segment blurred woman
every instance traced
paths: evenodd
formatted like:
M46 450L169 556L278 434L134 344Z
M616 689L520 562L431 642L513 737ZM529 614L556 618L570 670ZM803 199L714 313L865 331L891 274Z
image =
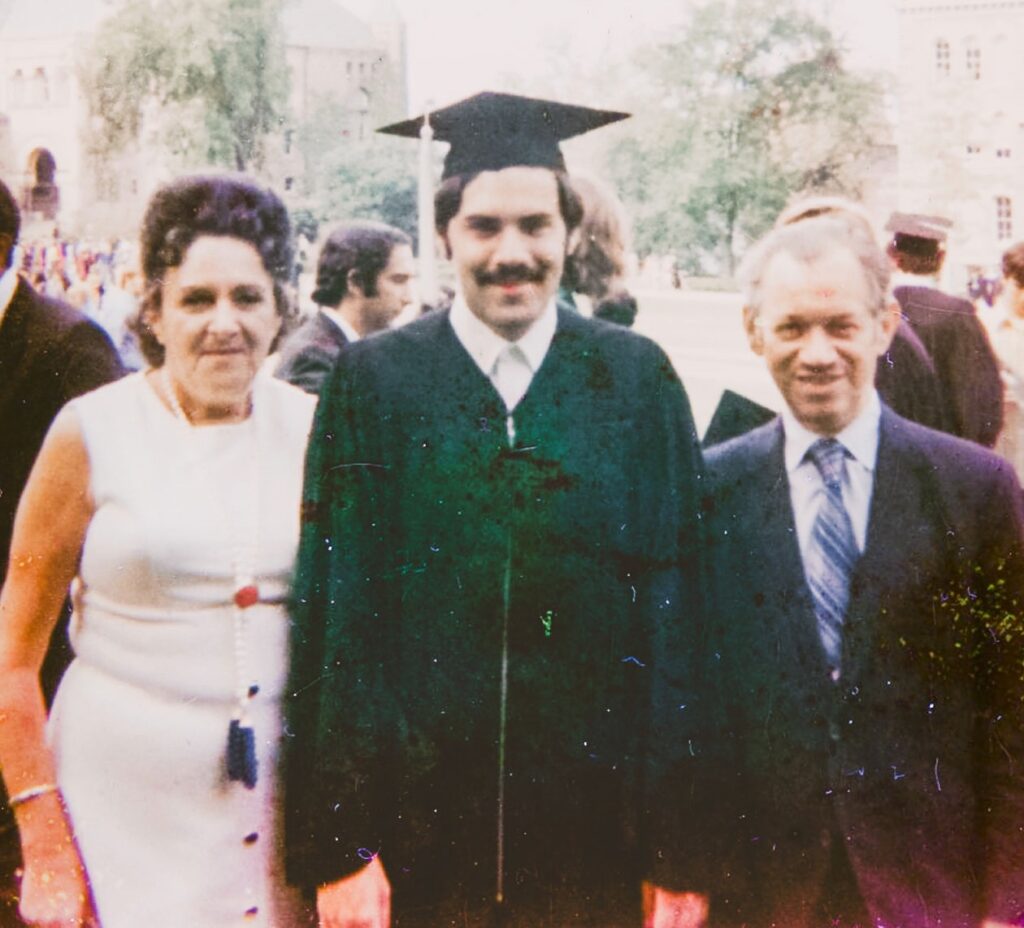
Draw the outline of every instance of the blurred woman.
M19 826L23 851L22 914L31 924L101 924L106 928L300 924L301 906L286 888L278 861L276 800L280 697L287 663L286 598L298 535L301 470L314 400L286 383L256 375L288 315L284 287L290 271L290 230L286 210L274 194L241 177L185 177L156 192L141 230L144 292L138 335L151 368L69 403L55 422L37 461L17 517L8 579L0 597L0 763ZM75 612L70 633L76 656L58 691L47 729L38 682L39 665L66 590L72 581Z
M1001 369L1005 387L1004 400L1004 425L995 448L1013 464L1018 475L1024 480L1024 242L1019 242L1009 248L1002 256L1002 289L996 305L997 311L983 317L987 325L990 339Z
M629 224L622 204L610 188L586 177L574 175L571 183L583 203L583 218L567 257L559 297L563 302L576 308L578 303L587 301L592 315L627 327L633 324L637 311L636 301L625 288L626 255L629 249Z

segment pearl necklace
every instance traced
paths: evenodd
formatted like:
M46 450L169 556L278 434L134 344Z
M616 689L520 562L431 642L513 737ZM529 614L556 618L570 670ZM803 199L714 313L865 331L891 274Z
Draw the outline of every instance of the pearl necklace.
M258 686L247 684L247 659L245 639L245 611L259 602L260 592L254 578L256 555L258 548L258 531L253 532L247 545L240 539L237 526L225 508L223 514L225 526L232 539L232 568L235 578L235 591L232 598L233 610L233 641L236 701L235 709L229 724L227 755L228 779L242 781L250 790L256 785L257 769L254 732L246 723L248 704L258 691ZM166 365L159 370L160 388L175 418L189 429L196 428L182 408ZM258 448L254 447L251 457L256 477L256 511L258 515L259 491L259 461ZM249 410L252 415L252 404L250 399Z

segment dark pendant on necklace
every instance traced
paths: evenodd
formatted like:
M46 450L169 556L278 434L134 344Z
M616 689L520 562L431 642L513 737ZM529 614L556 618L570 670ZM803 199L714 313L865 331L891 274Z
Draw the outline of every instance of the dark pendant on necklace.
M227 751L227 771L229 780L242 782L249 789L253 789L257 781L257 761L255 751L255 741L253 729L247 726L242 726L240 720L234 719L230 721Z

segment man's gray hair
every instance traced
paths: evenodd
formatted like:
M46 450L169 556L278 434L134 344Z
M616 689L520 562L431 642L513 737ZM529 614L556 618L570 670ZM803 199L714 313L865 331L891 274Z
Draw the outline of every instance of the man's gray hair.
M773 229L745 256L738 273L744 292L746 305L755 316L760 312L763 295L763 277L773 258L780 253L786 253L799 262L810 264L837 250L847 250L857 259L863 271L868 290L868 308L876 317L885 310L888 301L890 274L890 262L871 234L863 227L863 223L849 221L839 213L833 213L806 219Z

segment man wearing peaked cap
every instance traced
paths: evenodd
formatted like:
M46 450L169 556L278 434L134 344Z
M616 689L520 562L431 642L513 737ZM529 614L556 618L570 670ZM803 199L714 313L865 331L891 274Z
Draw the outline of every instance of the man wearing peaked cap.
M893 292L903 315L920 339L934 362L945 408L945 431L989 447L993 446L1001 430L1003 418L1003 389L997 361L982 324L969 300L942 293L935 285L945 258L945 242L952 223L942 217L897 212L892 214L885 228L891 235L887 250L896 271Z
M286 807L289 877L317 891L321 918L330 926L382 925L413 926L640 926L642 879L667 880L645 867L645 855L660 857L662 812L683 793L689 729L686 666L661 667L659 652L693 653L681 640L699 629L699 572L695 563L700 455L686 393L664 354L651 342L624 329L556 310L555 297L570 234L580 219L580 206L566 176L559 141L626 116L503 94L482 94L429 115L435 135L451 144L436 201L436 229L455 268L458 290L452 308L351 347L322 394L307 465L301 549L295 589ZM415 137L420 119L382 130Z

